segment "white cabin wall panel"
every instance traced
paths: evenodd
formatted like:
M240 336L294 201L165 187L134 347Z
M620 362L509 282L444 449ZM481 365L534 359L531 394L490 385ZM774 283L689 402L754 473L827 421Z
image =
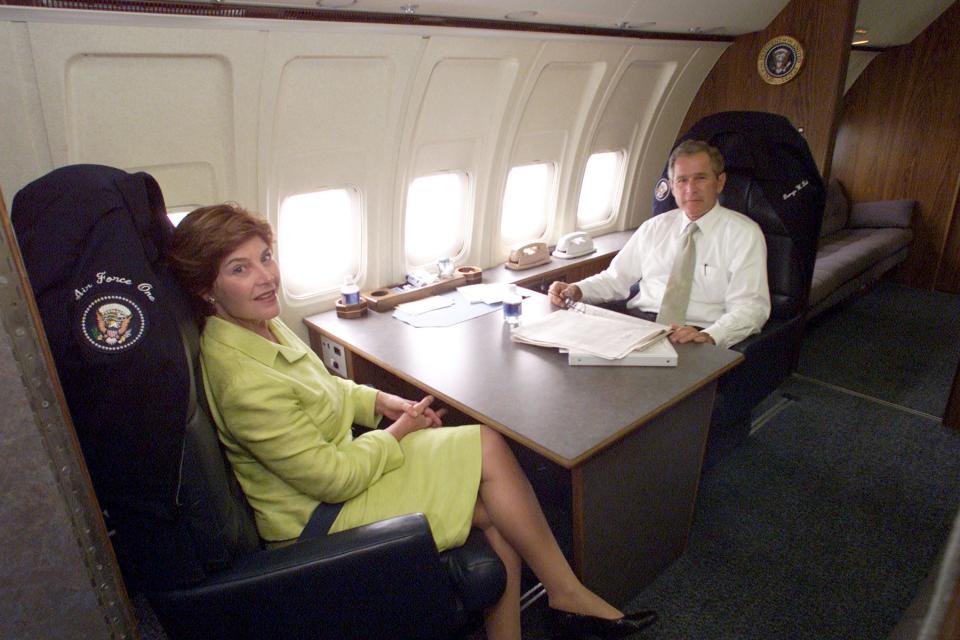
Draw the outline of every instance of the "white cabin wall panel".
M456 260L460 264L489 265L486 255L486 239L490 209L499 209L499 196L490 198L492 183L502 184L502 156L498 154L505 131L513 127L518 92L540 46L536 41L513 39L438 36L430 38L412 88L399 164L394 227L397 255L403 255L404 212L408 186L417 176L451 170L465 171L469 177L469 199L471 206L467 216L469 227L465 244L466 252ZM402 270L393 277L402 277Z
M552 242L573 224L578 193L572 193L571 184L579 185L579 174L586 159L585 131L591 130L601 98L611 75L625 51L624 41L605 42L592 40L588 42L556 41L546 42L533 72L534 79L524 98L521 120L511 145L508 167L538 162L550 162L556 165L555 188L550 200L555 211L544 237ZM503 262L510 248L497 241L492 262Z
M581 123L588 106L591 92L595 89L597 78L603 71L602 65L591 63L551 63L541 69L536 84L527 101L511 158L511 167L535 162L554 162L561 168L566 145L557 145L559 141L570 137Z
M26 23L0 22L0 59L4 60L0 73L0 136L3 152L0 156L0 185L8 210L17 191L30 182L52 168L36 84Z
M416 136L417 143L427 144L437 141L472 138L481 138L489 134L491 127L498 124L504 102L503 95L512 84L516 65L512 60L447 58L437 62L431 70L428 86L419 109ZM435 167L417 167L418 170L433 170Z
M633 149L635 140L642 139L653 113L662 101L664 91L675 72L678 63L650 60L631 61L611 84L613 89L608 94L609 98L603 106L591 143L585 138L588 159L592 154L613 151L622 151L625 156L622 179L630 175L629 169L636 154ZM621 182L620 191L610 219L607 223L591 227L590 232L596 235L617 229L623 222L620 212L626 203L625 190ZM573 192L578 194L582 184L583 170L572 177Z
M327 27L319 38L317 33L279 33L270 35L263 82L259 150L263 199L260 206L277 229L279 206L287 196L333 187L354 188L360 193L363 218L360 288L375 288L387 280L393 260L392 221L395 216L393 199L402 115L408 98L409 86L423 50L422 38L378 34L360 39ZM304 335L300 318L329 307L337 295L335 291L309 300L285 300L283 317L291 327ZM317 238L318 251L323 245L323 238Z
M53 167L86 162L106 164L129 170L146 170L158 179L168 206L200 204L233 199L249 206L256 202L256 154L257 109L265 34L258 32L35 23L30 25L31 44Z
M633 226L628 214L631 201L631 189L634 176L642 158L650 152L647 141L654 116L663 108L670 90L680 73L697 50L699 45L663 42L653 42L631 46L627 51L613 80L593 135L584 136L589 140L588 158L593 153L621 149L627 152L623 181L616 210L609 223L591 229L591 233L598 234ZM581 172L574 185L578 191L582 176Z
M523 133L517 136L511 162L510 167L519 166L541 162L556 162L558 171L560 162L568 145L569 131L559 126L549 127L538 129L524 129Z
M275 132L273 143L278 153L289 154L306 153L321 148L331 149L357 147L364 148L382 139L387 118L385 108L389 105L390 81L395 72L389 59L380 58L301 56L288 61L283 67L280 78L275 111L270 125Z
M587 62L552 62L540 68L535 84L524 106L523 116L517 132L508 168L539 162L554 164L555 169L552 193L548 196L548 207L559 213L562 209L560 196L570 164L569 141L576 140L576 132L580 130L597 84L604 71L603 63ZM498 242L494 262L505 261L511 247ZM558 216L554 215L544 231L546 239L552 236Z
M592 144L589 145L591 153L621 149L627 150L639 129L644 131L649 124L649 117L656 106L662 101L665 88L676 72L678 65L675 61L664 62L643 60L630 63L615 84L615 88L601 115Z
M366 219L382 216L377 171L378 149L383 152L391 72L389 60L380 59L300 57L288 61L282 71L274 116L268 125L274 130L273 151L268 172L275 197L268 200L265 209L279 234L285 232L279 222L279 205L290 195L313 192L328 188L353 188L361 195L362 214ZM364 285L367 268L363 261L369 252L363 250L377 239L364 237L370 225L362 223L359 283ZM285 309L295 315L301 308L315 305L317 301L297 301L287 297ZM324 246L324 237L316 237L314 241L319 252ZM281 248L279 256L281 267L286 261ZM325 298L332 299L338 294L331 290Z
M229 64L220 56L144 55L109 55L85 54L73 57L66 64L66 139L69 162L88 162L148 171L162 186L167 207L209 203L223 198L234 163L232 89Z

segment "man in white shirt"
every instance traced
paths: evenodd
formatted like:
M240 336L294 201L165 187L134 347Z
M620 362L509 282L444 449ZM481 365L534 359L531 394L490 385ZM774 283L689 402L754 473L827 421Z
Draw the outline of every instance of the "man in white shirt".
M696 222L699 232L695 235L696 255L690 298L684 323L670 325L675 329L669 338L675 343L698 342L728 347L759 331L767 320L771 309L767 275L765 239L759 226L747 216L720 206L717 199L725 184L724 162L719 150L701 141L689 140L677 145L670 157L668 171L672 192L680 208L652 217L641 225L605 271L573 284L553 282L548 292L552 303L565 308L567 301L597 303L625 300L629 295L631 286L639 282L639 292L625 304L629 312L658 312L686 225Z

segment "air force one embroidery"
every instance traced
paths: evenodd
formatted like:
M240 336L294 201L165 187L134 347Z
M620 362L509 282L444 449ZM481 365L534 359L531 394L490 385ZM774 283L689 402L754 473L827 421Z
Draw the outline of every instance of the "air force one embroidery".
M135 345L142 337L146 328L146 319L141 309L135 302L124 296L116 295L103 295L95 298L84 308L80 318L80 327L87 344L102 352L113 353L125 350Z
M665 200L669 194L670 190L669 181L665 178L661 178L658 182L655 188L655 196L656 200L661 202Z

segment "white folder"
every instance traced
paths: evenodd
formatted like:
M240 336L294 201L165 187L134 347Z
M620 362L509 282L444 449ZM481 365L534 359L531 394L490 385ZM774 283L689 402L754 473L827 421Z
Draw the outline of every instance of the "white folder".
M665 337L641 350L631 352L623 358L617 359L607 359L580 352L568 352L568 361L570 365L579 366L636 366L675 367L678 363L678 356L671 342Z

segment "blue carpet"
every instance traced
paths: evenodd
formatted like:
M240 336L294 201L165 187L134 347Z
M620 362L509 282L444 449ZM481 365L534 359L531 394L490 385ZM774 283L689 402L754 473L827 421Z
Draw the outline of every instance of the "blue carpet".
M793 400L742 446L703 477L690 543L686 553L632 603L631 607L659 609L662 620L642 638L675 639L878 639L890 632L932 567L960 502L960 435L924 418L794 378L779 391Z
M881 283L867 294L831 309L808 324L797 373L939 417L943 416L950 387L960 356L960 295L917 289L889 283Z

